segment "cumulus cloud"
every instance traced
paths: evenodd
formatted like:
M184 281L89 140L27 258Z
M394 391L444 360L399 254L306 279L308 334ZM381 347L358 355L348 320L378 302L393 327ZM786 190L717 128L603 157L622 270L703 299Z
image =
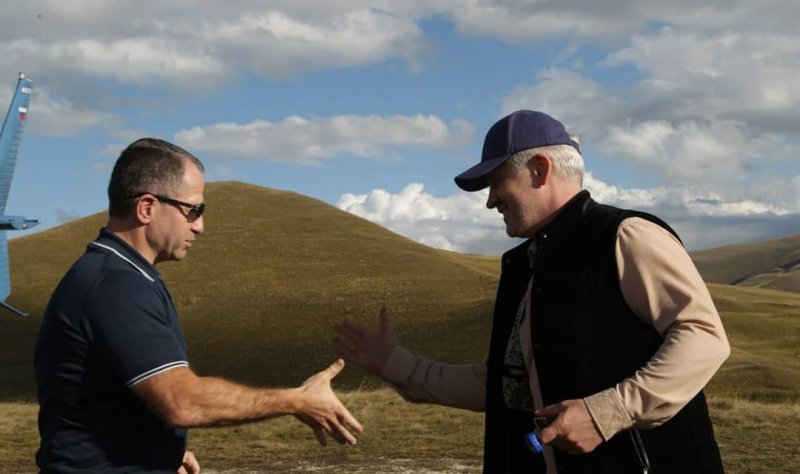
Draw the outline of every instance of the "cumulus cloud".
M448 125L439 117L431 115L395 116L386 117L376 116L341 115L325 118L291 116L278 123L260 120L245 124L222 123L180 131L175 134L176 141L194 150L210 153L220 157L254 159L275 162L292 162L302 164L311 164L337 156L346 155L374 158L385 156L388 150L396 147L438 149L447 149L464 143L473 135L472 127L466 122L458 120Z
M184 89L210 87L242 71L248 71L267 77L277 77L313 70L361 65L389 59L401 59L416 68L417 59L428 47L416 17L407 13L405 8L382 8L365 1L343 2L278 2L236 1L221 3L207 1L181 3L146 0L142 1L96 2L86 0L72 4L52 0L21 3L5 10L0 22L0 67L13 68L17 65L26 64L30 73L40 76L53 76L55 71L65 80L94 75L141 86L168 82Z
M784 41L793 38L796 27L789 5L779 0L738 0L716 3L677 0L673 2L633 2L629 0L607 0L589 3L578 0L561 1L413 0L399 2L387 0L309 1L272 1L267 4L254 0L167 2L156 0L123 0L118 2L44 0L17 3L0 17L0 66L12 68L26 63L39 76L82 77L94 73L121 82L142 85L165 82L185 88L215 85L245 70L269 78L334 67L348 67L398 59L414 68L432 47L420 24L434 16L449 19L462 34L495 37L511 43L529 44L554 38L615 45L657 23L679 29L725 34L731 30L745 34L759 27L780 36L780 40L750 38L717 45L722 47L771 46L782 57L791 58L792 48L784 51ZM778 85L766 93L779 103L782 92Z
M690 181L708 184L715 183L722 184L746 180L748 171L783 159L783 155L775 152L789 148L785 138L772 134L761 134L742 123L728 120L708 121L685 120L676 124L661 120L642 121L632 126L607 125L607 135L599 139L598 147L605 155L624 158L638 166L643 166L656 171L667 181L676 179L682 182Z
M658 104L660 113L676 117L693 117L745 121L753 126L781 133L796 130L800 124L796 111L800 105L800 83L795 80L800 68L800 40L796 34L767 31L707 33L664 28L655 34L634 36L627 46L610 54L605 63L610 66L634 65L644 77L633 89L637 96L652 104Z
M63 91L91 76L139 86L171 84L183 90L215 86L245 71L272 78L327 68L359 66L397 58L415 68L433 47L419 24L434 15L449 19L462 34L496 37L520 44L569 38L571 49L602 39L617 49L604 62L608 66L633 65L646 77L633 91L646 98L644 109L658 101L671 102L674 109L689 115L709 111L716 117L742 121L742 116L760 115L760 121L796 128L799 97L796 75L800 65L800 41L795 33L796 25L786 3L779 0L735 0L722 3L681 0L674 2L634 2L627 0L540 2L451 0L310 2L234 0L222 4L209 0L186 3L149 0L106 2L90 0L68 3L58 0L44 0L17 3L0 17L0 66L13 70L23 66L37 77L58 77ZM586 95L582 89L574 89L583 100ZM668 25L656 31L652 24Z
M664 219L678 231L688 249L694 250L729 244L774 238L800 232L800 203L790 197L780 204L744 199L728 199L712 192L699 191L691 187L622 188L597 179L588 173L585 178L585 187L598 202L650 212ZM344 194L338 200L337 207L381 225L408 238L432 247L454 251L492 255L498 255L521 241L507 237L502 217L496 212L485 207L487 192L461 193L438 198L426 192L421 183L411 183L396 194L380 189L375 189L365 194ZM784 189L796 188L800 183L800 176L783 183Z
M437 248L454 251L485 254L499 254L502 250L510 248L512 241L506 236L504 223L500 214L485 207L488 192L461 193L446 197L436 197L425 191L422 183L411 183L394 195L382 189L375 189L365 194L344 194L338 200L337 207L379 224L395 232L423 244Z
M531 84L519 86L507 95L503 104L503 114L519 108L536 108L550 112L561 120L605 159L625 161L666 184L675 182L717 187L730 191L770 178L770 173L800 172L796 158L800 153L797 109L800 104L800 87L795 79L800 70L800 42L794 36L773 32L716 32L699 34L666 27L647 34L634 36L626 46L610 53L596 68L635 67L641 76L628 84L611 86L590 78L582 72L554 67L539 72Z
M424 45L422 32L413 20L372 9L363 9L343 12L317 23L295 17L285 12L274 11L245 13L236 18L206 26L202 38L213 43L227 61L237 60L255 72L265 76L281 76L309 70L360 65L397 57L407 60L412 66L416 61L415 57Z
M769 30L791 33L796 27L794 6L780 0L740 0L705 2L698 2L691 0L678 0L670 2L647 2L627 0L604 0L600 2L587 2L579 0L553 1L527 1L519 0L505 1L441 0L431 2L431 6L450 18L461 31L482 36L497 37L509 42L522 43L553 38L578 38L582 40L612 44L640 32L650 23L666 24L681 28L700 29L708 31L724 31L729 30L750 31L754 30L753 19L759 18L756 28L765 27Z
M624 120L631 106L623 95L616 95L605 86L577 72L560 68L549 68L538 73L532 84L518 86L506 95L502 104L502 113L506 114L519 109L531 109L545 111L562 121L571 133L592 138L598 133L598 126L602 129L607 123L619 123Z
M595 178L589 172L585 180L585 186L597 201L625 208L631 208L655 214L668 222L681 236L687 248L694 250L730 244L770 239L800 233L800 205L792 191L797 184L798 178L776 180L772 183L774 191L782 197L776 200L773 195L764 200L759 199L760 192L742 187L735 193L730 194L708 189L700 189L695 186L659 186L651 188L624 188L608 184Z
M47 91L34 87L29 108L26 130L35 134L61 138L75 135L100 126L108 131L115 130L122 126L122 119L118 115L106 113L81 106L66 100L53 98ZM0 104L6 104L10 102L13 92L13 88L5 88L0 95Z

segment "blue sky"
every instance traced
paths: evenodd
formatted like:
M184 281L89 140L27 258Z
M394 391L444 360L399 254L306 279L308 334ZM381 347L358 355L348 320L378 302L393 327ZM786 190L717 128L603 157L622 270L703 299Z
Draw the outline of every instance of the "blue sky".
M0 23L0 102L5 108L20 70L34 81L34 93L7 212L41 220L40 230L106 209L106 183L118 151L139 136L158 136L182 145L205 161L208 181L234 180L306 194L371 220L427 245L458 251L498 254L511 246L499 214L484 208L486 194L460 192L451 179L478 159L485 131L501 116L520 108L547 111L581 138L588 174L584 184L600 202L651 211L673 224L691 250L800 233L800 38L796 33L800 7L791 2L762 0L688 1L494 1L468 0L388 1L199 1L11 0L4 3Z

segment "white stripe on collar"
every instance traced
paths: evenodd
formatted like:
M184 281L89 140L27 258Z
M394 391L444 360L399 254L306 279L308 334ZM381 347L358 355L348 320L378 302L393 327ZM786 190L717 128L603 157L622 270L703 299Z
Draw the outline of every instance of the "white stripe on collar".
M115 249L109 246L94 241L89 244L98 247L111 251L119 257L127 262L135 268L146 278L151 282L155 282L155 279L152 277L140 267L128 258L123 255Z

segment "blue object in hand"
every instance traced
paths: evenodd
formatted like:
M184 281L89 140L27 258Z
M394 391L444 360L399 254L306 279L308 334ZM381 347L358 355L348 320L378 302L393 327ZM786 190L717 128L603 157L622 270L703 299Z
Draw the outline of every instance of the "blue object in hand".
M537 436L534 432L529 432L525 437L525 441L528 447L532 452L537 453L542 453L543 448Z

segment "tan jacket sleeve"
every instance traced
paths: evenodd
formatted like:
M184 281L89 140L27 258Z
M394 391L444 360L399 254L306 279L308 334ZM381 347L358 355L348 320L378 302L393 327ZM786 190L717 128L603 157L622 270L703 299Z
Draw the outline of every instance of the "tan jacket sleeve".
M651 359L631 377L621 381L615 386L586 398L585 403L606 441L619 431L633 426L646 429L656 427L671 418L702 389L728 357L730 349L720 318L705 284L684 248L674 236L658 225L641 218L630 218L623 221L618 230L616 246L616 256L623 297L632 310L644 321L653 326L665 340Z
M487 369L485 364L445 364L415 355L400 346L395 346L382 372L382 379L389 383L408 401L418 403L433 403L480 412L484 412Z

